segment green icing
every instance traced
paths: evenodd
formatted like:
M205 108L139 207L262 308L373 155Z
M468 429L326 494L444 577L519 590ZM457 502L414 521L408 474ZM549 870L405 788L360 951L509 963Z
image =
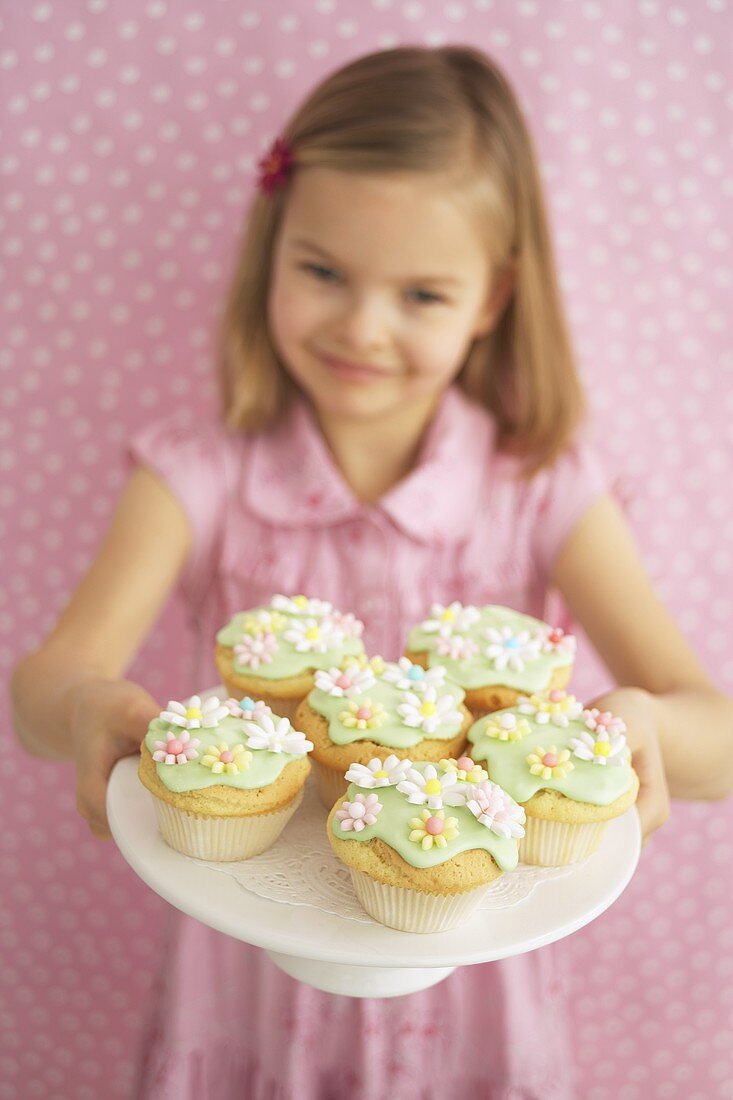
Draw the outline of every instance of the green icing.
M601 764L583 760L574 754L569 741L588 731L582 718L570 719L567 727L537 723L532 715L524 714L517 708L509 708L482 717L471 728L468 734L469 741L475 746L470 756L475 762L484 761L491 780L504 789L520 804L526 803L537 791L544 789L554 790L576 801L603 806L610 804L627 792L632 785L631 754L627 744L620 750L621 764ZM555 745L558 751L568 748L573 768L565 778L544 778L532 774L525 758L539 746L546 750ZM518 741L501 741L484 733L486 728L499 714L510 713L527 720L531 731Z
M457 820L458 835L443 848L434 847L424 850L418 842L410 841L409 836L412 829L409 823L411 819L421 817L424 806L409 803L406 796L394 787L364 788L352 783L348 788L346 798L351 801L356 794L377 794L382 807L374 824L366 826L360 831L342 831L341 824L334 815L332 822L332 834L342 840L364 842L377 838L388 844L410 865L417 868L425 868L437 866L466 851L482 848L489 853L503 872L515 869L518 863L518 839L500 837L485 825L481 824L465 806L443 807L446 820L452 817ZM423 771L428 762L412 763L417 770Z
M284 611L277 612L288 620L288 626L276 633L279 649L269 664L260 664L256 669L238 664L235 656L233 666L236 672L269 680L284 679L317 669L327 669L339 665L346 656L361 656L365 651L361 638L347 637L340 645L327 649L324 653L296 651L294 643L284 640L283 633L293 621L314 618L322 622L323 616L296 614ZM262 611L272 611L272 607L249 610L235 614L228 624L216 633L217 643L234 648L242 639L245 619Z
M302 757L282 752L247 748L247 730L242 719L230 716L221 719L217 727L189 731L192 740L199 739L200 743L197 747L198 757L183 764L168 764L155 762L158 777L169 790L179 793L202 789L217 785L225 785L247 790L268 786L278 778L287 764ZM224 742L230 747L240 743L252 754L251 764L245 770L233 775L223 772L215 775L210 768L200 763L207 750ZM165 743L167 730L172 730L176 736L182 730L158 717L150 723L144 742L152 754L155 750L156 739Z
M377 728L362 730L345 726L340 720L340 715L348 710L349 698L331 696L317 687L308 694L308 702L312 709L329 721L329 736L332 742L339 745L346 745L365 740L390 748L407 749L426 739L450 740L459 733L463 723L463 714L458 722L444 722L438 725L434 732L428 733L421 729L405 725L397 710L398 706L405 702L406 691L398 688L380 675L376 677L376 683L352 700L358 705L367 699L384 706L387 716L385 723ZM464 691L456 684L446 680L444 685L436 689L436 701L447 695L453 696L457 711L465 696ZM385 662L385 671L396 668L396 664Z
M411 630L408 637L408 649L414 653L428 651L428 665L432 667L437 664L445 665L449 677L466 689L475 689L496 685L500 685L527 692L541 690L549 685L555 668L573 664L573 654L568 652L541 653L539 657L525 660L523 672L508 668L500 670L495 668L489 658L483 655L488 642L483 635L487 627L498 628L509 627L513 633L532 632L548 627L541 620L499 605L488 605L479 609L479 618L475 623L459 632L462 636L472 638L479 646L479 652L471 659L457 660L434 652L438 634L424 631L421 624Z

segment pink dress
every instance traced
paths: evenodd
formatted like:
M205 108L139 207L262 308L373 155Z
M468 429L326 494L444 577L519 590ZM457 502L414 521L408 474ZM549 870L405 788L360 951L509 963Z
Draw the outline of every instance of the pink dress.
M569 532L591 503L608 489L608 479L591 447L582 442L527 484L515 478L516 461L496 453L492 418L453 386L444 395L412 472L373 506L358 502L337 468L305 400L295 405L287 421L273 431L256 435L232 434L216 423L187 429L171 418L145 428L130 442L129 458L157 470L181 501L194 527L194 545L180 582L198 643L190 692L219 682L212 656L215 632L237 611L269 602L274 593L303 593L327 599L363 619L366 650L395 660L402 652L409 626L425 618L432 602L501 603L542 618L552 562ZM561 943L497 962L461 968L431 990L392 999L357 999L323 993L283 974L261 950L225 936L171 909L167 956L162 964L142 1056L138 1097L159 1100L426 1100L439 1096L474 1097L478 1100L572 1100L573 1062L567 1022L567 976L557 961Z

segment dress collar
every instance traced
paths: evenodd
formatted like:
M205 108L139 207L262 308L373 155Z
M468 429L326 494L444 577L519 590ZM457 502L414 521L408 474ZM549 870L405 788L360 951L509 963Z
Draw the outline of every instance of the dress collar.
M476 515L482 481L488 476L494 448L495 428L491 415L454 385L447 389L430 424L413 469L374 504L364 504L355 495L336 464L307 401L297 396L285 418L271 429L256 435L244 487L247 508L269 522L291 528L328 526L364 516L387 517L415 541L436 544L453 542L467 537Z

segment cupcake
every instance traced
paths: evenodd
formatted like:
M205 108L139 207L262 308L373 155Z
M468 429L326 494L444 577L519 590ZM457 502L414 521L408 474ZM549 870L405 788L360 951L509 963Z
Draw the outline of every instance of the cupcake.
M466 691L465 703L475 718L496 710L513 706L520 695L563 688L569 683L576 650L575 637L532 617L498 605L488 605L480 608L455 602L447 606L433 604L428 618L410 631L406 657L429 668L436 664L444 665L450 678Z
M367 913L379 922L402 931L426 933L444 931L463 923L474 912L494 883L506 871L512 871L518 864L518 841L523 835L524 811L470 759L446 761L443 769L428 761L393 760L377 772L370 767L352 765L352 781L329 815L327 826L328 838L337 857L348 866L357 897Z
M626 743L624 720L609 713L585 708L570 694L558 690L521 699L517 706L481 717L470 729L471 758L486 765L490 777L511 795L526 811L525 835L520 842L519 854L521 862L546 866L564 865L584 860L597 849L608 821L624 813L636 800L640 782L631 765L631 753Z
M467 743L466 736L472 721L471 713L462 705L464 691L448 680L444 668L438 665L428 670L403 658L396 664L376 657L370 659L348 659L340 665L315 673L316 686L298 708L295 723L313 743L314 774L321 799L329 810L346 789L345 773L352 764L368 765L375 759L416 757L435 763L448 758L460 756Z
M165 841L178 852L201 859L227 861L247 859L271 847L299 805L310 767L307 754L313 747L301 732L294 729L287 718L279 717L262 701L229 699L223 705L215 695L203 701L195 695L185 703L170 701L167 709L151 722L142 745L138 775L153 797L158 826Z
M299 703L313 687L315 671L339 664L345 657L363 654L364 648L360 638L364 625L352 614L339 612L328 602L303 596L287 597L277 594L268 606L238 613L217 634L216 663L227 692L236 698L247 696L265 701L275 713L293 720Z

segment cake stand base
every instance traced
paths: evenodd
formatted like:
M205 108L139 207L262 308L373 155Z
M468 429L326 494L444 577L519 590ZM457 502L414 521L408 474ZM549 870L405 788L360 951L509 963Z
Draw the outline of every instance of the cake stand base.
M360 997L388 998L420 991L436 984L450 975L457 967L415 968L360 966L324 962L266 950L267 955L278 967L293 978L329 993Z

